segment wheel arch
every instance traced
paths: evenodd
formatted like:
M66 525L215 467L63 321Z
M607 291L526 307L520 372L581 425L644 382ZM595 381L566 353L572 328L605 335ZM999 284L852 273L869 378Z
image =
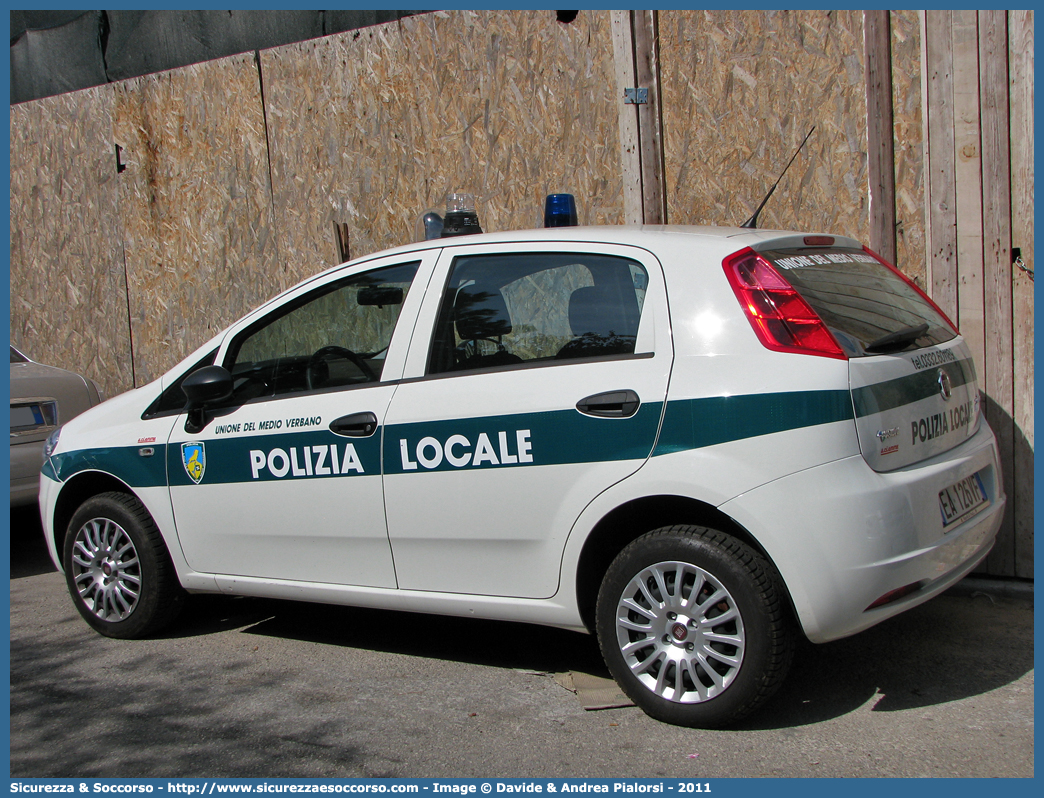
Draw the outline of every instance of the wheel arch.
M595 628L595 608L599 587L610 564L629 543L644 534L658 528L682 524L697 525L716 529L745 543L759 553L774 571L792 617L796 619L797 615L788 589L769 553L749 531L712 505L690 497L671 495L657 495L633 499L615 508L600 519L585 540L579 558L576 575L576 593L577 605L586 628L593 633Z
M56 552L61 556L66 532L69 523L78 508L88 499L101 493L114 492L124 493L141 500L134 490L121 480L109 473L91 470L81 472L69 478L64 484L55 503L52 519L52 534Z

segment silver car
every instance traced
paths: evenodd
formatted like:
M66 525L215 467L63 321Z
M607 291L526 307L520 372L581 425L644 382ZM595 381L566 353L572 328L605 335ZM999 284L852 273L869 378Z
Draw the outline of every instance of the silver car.
M94 381L72 372L34 362L12 346L10 350L10 445L11 507L36 503L38 496L40 471L43 460L43 446L47 437L56 427L104 400L102 392Z

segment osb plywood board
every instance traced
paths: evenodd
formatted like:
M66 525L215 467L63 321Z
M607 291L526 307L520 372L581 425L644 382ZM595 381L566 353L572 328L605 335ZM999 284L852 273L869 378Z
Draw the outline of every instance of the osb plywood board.
M540 226L544 195L556 191L576 194L582 223L618 223L623 221L622 179L609 13L582 11L572 24L559 24L553 11L442 11L261 53L271 147L273 181L283 259L301 277L335 261L334 222L348 223L351 257L416 240L417 219L426 209L444 210L444 195L451 191L474 193L483 230L494 231Z
M116 157L112 139L113 89L98 87L10 107L11 341L33 359L82 373L96 381L109 397L133 386L123 260L117 221Z
M809 129L817 128L759 218L758 227L826 231L868 239L866 107L861 11L678 11L660 11L659 20L668 218L671 223L739 225L750 216L780 174Z
M926 289L926 245L924 211L925 203L923 176L924 157L923 116L921 89L921 29L918 11L892 10L890 14L892 59L894 146L897 267Z
M248 54L203 63L116 84L115 137L127 169L119 176L121 216L126 248L130 313L138 385L157 377L234 320L290 284L275 255L264 116L258 75L253 56Z

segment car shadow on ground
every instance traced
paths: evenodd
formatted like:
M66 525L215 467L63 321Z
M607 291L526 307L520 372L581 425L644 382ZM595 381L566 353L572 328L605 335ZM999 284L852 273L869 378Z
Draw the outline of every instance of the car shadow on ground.
M872 701L872 711L896 711L927 707L984 694L1019 679L1033 669L1033 610L1029 602L945 595L853 637L821 645L799 642L789 677L764 708L734 728L744 730L796 727L841 717ZM241 633L543 673L580 672L609 677L594 636L526 624L271 600L194 595L190 610L167 634L178 637L212 633L221 629L241 628ZM1004 651L1003 657L985 657L986 651Z
M972 596L942 596L853 637L821 645L799 643L789 677L764 708L735 728L739 730L784 728L810 724L845 715L873 700L873 711L898 711L931 706L984 694L1019 679L1033 669L1033 613L1032 602L997 598L979 593ZM241 633L543 673L576 671L609 677L594 637L526 624L229 596L195 595L178 621L158 636L173 639L205 636L240 629ZM44 544L36 508L12 508L11 579L55 571Z
M14 579L52 572L56 570L50 559L43 534L38 505L32 505L10 508L10 545L11 567L10 578Z
M797 649L790 675L774 698L760 712L743 721L737 729L772 729L810 724L841 716L872 701L872 711L883 712L927 708L984 694L1019 680L1034 668L1033 609L1030 601L1000 599L980 593L970 597L945 594L850 638L816 646L803 640Z
M245 634L296 640L319 644L369 650L494 667L553 673L575 670L609 677L594 637L564 630L517 623L384 610L261 599L201 595L191 597L191 620L183 620L167 631L177 636L211 632L215 618L218 624L234 623Z

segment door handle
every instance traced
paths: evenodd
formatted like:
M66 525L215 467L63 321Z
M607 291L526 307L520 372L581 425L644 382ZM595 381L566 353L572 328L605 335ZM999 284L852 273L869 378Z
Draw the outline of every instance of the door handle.
M576 406L577 410L585 415L608 418L629 418L636 413L640 405L640 399L637 393L632 390L617 390L593 395L580 400Z
M357 437L361 438L373 435L377 428L378 422L375 414L371 412L361 412L340 417L331 422L329 426L330 430L338 435L349 437Z

